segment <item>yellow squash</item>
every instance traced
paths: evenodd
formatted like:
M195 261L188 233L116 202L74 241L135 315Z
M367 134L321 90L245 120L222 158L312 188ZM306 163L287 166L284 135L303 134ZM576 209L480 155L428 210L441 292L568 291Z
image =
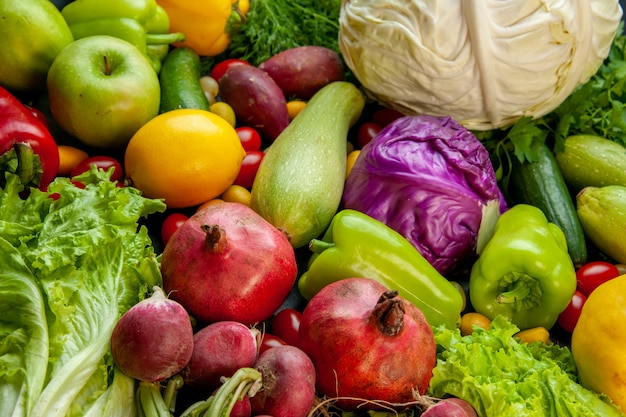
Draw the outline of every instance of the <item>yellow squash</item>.
M230 30L244 20L249 8L249 0L157 0L158 4L167 12L170 20L170 32L182 32L185 36L185 41L173 44L177 46L186 46L192 48L199 56L215 56L225 51L230 43Z
M583 307L581 315L572 335L571 347L575 362L579 372L581 384L587 388L606 395L626 414L626 274L608 281L600 286L591 293Z

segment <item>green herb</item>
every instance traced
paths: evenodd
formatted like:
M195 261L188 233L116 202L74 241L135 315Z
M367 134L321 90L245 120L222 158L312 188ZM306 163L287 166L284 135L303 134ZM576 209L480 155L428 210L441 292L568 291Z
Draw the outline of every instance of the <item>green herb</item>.
M622 23L614 40L609 54L596 73L589 81L579 87L557 108L543 117L534 120L528 117L519 119L514 125L508 128L474 133L485 145L489 151L500 178L506 178L508 162L513 154L520 162L537 160L530 147L533 140L544 141L554 150L562 150L564 139L573 134L589 134L604 137L626 146L626 35L622 34Z
M576 367L571 352L568 348L554 344L549 345L541 342L522 343L513 336L520 330L501 316L496 316L487 330L476 327L471 335L461 336L459 329L449 329L442 326L436 329L435 336L438 346L438 358L429 387L430 394L436 397L454 396L464 399L470 403L481 417L500 417L504 416L529 417L556 417L579 416L616 417L624 415L604 397L580 385L577 379Z
M218 57L203 57L203 71L207 72L213 64L228 57L243 59L256 66L277 53L294 47L311 45L324 46L339 53L337 37L339 29L338 23L341 0L252 0L245 20L231 36L231 41L227 50Z

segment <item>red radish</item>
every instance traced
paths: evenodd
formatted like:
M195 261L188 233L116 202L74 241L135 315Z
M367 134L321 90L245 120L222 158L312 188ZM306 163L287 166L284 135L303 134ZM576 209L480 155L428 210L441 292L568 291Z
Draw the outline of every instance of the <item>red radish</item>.
M257 340L258 330L249 328L241 323L233 321L221 321L210 324L196 332L193 337L194 343L194 349L190 360L185 368L181 373L186 384L192 387L201 389L212 390L220 386L222 377L230 377L240 368L253 366L257 357Z
M297 267L294 249L284 235L252 209L244 204L232 202L225 202L220 204L210 205L196 212L173 234L164 249L161 261L164 288L172 297L183 305L191 315L201 322L206 323L227 320L238 321L247 325L253 325L269 318L282 304L289 294L297 276Z
M114 328L111 338L111 351L113 359L122 372L131 377L143 382L157 382L173 376L182 370L191 358L193 347L193 329L188 313L178 302L168 299L161 288L154 286L152 295L136 304L124 313Z
M234 405L230 413L229 417L250 417L252 414L251 409L250 396L243 396L243 398L237 401Z
M476 412L472 406L465 400L458 398L448 398L442 400L427 408L421 415L423 417L478 417Z
M399 405L415 400L415 393L424 394L432 376L432 370L436 362L436 344L432 330L422 312L412 304L372 279L364 278L348 278L327 285L308 302L304 309L300 325L300 347L311 357L317 372L317 389L323 395L330 397L352 397L360 400L339 399L336 404L346 410L365 409L375 409L375 404L368 402L377 400Z
M303 351L296 347L288 345L272 347L262 353L254 366L262 374L262 388L251 398L251 402L253 415L270 415L274 417L306 417L313 405L315 398L315 368L309 357Z

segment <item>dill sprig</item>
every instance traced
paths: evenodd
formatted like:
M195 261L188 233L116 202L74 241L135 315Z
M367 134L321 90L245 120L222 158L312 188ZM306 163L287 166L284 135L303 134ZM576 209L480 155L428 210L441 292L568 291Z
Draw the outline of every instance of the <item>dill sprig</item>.
M231 35L231 41L227 50L218 57L203 57L203 69L208 69L216 62L228 58L237 58L245 60L256 66L277 53L294 47L312 45L327 47L339 53L338 43L340 0L251 0L250 9L245 19Z

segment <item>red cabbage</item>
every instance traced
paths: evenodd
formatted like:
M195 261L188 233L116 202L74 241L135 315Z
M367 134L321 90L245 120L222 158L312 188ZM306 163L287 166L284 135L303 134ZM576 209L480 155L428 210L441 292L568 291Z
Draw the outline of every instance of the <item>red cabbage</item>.
M470 265L485 240L489 238L498 215L507 207L498 187L494 170L485 147L471 132L449 117L435 117L422 115L402 117L389 124L362 149L346 182L343 197L343 206L363 212L383 222L409 240L428 261L442 274L457 272ZM479 244L479 229L481 236Z

